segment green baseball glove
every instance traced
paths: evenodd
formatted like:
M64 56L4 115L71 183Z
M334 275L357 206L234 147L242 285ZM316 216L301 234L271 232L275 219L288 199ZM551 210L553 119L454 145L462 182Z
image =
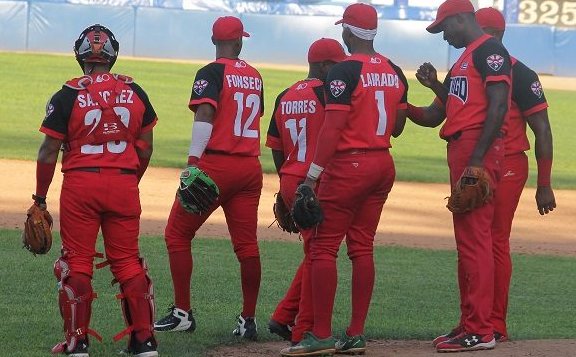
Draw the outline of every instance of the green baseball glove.
M208 212L217 200L219 196L219 190L215 182L202 170L194 166L190 166L183 170L180 175L180 184L177 192L177 196L182 206L188 213L201 214Z

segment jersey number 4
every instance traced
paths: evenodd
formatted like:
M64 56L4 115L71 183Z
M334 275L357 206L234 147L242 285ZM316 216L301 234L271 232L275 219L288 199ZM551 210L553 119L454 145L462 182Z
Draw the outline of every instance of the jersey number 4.
M94 109L87 112L84 119L84 124L87 126L91 126L90 132L87 134L90 135L97 127L100 122L102 114L101 109ZM105 144L108 152L118 154L124 152L127 145L127 141L110 141ZM104 153L104 144L96 145L85 144L81 146L81 154L100 154ZM123 125L128 127L130 118L130 113L128 109L124 107L113 107L114 111L120 118ZM104 130L117 130L116 123L104 123Z
M258 138L259 134L257 129L249 129L260 112L260 96L256 94L248 94L244 101L244 93L240 92L236 92L234 95L234 99L237 104L237 111L234 124L234 135L239 137L254 138ZM250 113L243 125L242 124L244 109L246 108L251 109Z

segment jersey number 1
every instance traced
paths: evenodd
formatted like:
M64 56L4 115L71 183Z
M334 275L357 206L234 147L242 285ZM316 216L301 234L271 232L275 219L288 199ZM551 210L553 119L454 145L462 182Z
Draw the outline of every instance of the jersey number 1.
M375 91L375 97L379 116L378 121L378 125L376 135L380 136L385 135L386 130L387 126L387 115L385 106L384 91Z
M288 119L285 123L285 127L289 130L291 139L294 145L297 150L297 161L304 162L306 157L307 144L306 135L306 118L303 118L298 121L298 125L296 119ZM298 126L301 129L298 132Z

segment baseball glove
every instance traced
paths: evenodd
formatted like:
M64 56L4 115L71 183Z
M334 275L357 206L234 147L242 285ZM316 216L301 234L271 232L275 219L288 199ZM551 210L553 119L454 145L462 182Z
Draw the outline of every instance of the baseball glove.
M190 166L183 170L180 175L180 184L177 193L177 197L186 212L197 214L207 213L219 197L219 189L213 180L202 170L194 166Z
M41 207L35 203L27 210L27 218L24 224L24 229L22 233L22 240L23 246L35 255L38 254L45 254L49 252L52 244L52 236L51 229L53 222L53 220L50 214L45 207Z
M296 225L292 217L291 213L287 207L282 197L280 191L275 195L276 197L275 202L273 206L273 210L277 224L283 231L291 233L299 233L298 227Z
M300 184L297 189L294 204L292 210L292 216L297 226L303 229L308 229L318 225L323 221L324 216L319 202L312 188L308 185Z
M491 181L489 176L483 167L474 167L470 166L465 168L463 173L458 181L452 190L452 194L448 199L448 203L446 207L453 213L466 213L482 206L492 198L493 193L490 184Z

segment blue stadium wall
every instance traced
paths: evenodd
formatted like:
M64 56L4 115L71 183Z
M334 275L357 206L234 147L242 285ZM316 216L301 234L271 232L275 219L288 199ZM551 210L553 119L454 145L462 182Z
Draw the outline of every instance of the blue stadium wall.
M55 2L0 1L0 51L31 51L71 53L73 41L83 28L94 23L100 23L110 28L116 35L121 45L121 54L130 56L210 61L214 56L214 48L210 40L212 23L217 18L231 13L198 11L151 7L83 5ZM340 39L341 27L332 25L339 18L332 16L317 16L241 14L246 29L252 36L244 43L243 58L253 62L294 65L305 65L307 49L310 43L321 37L330 37ZM509 25L504 42L512 54L540 73L562 76L576 76L576 30L544 26ZM459 53L444 42L441 35L430 35L424 30L430 21L398 20L379 20L379 31L375 43L377 49L405 69L416 69L424 60L433 63L438 69L447 70Z

